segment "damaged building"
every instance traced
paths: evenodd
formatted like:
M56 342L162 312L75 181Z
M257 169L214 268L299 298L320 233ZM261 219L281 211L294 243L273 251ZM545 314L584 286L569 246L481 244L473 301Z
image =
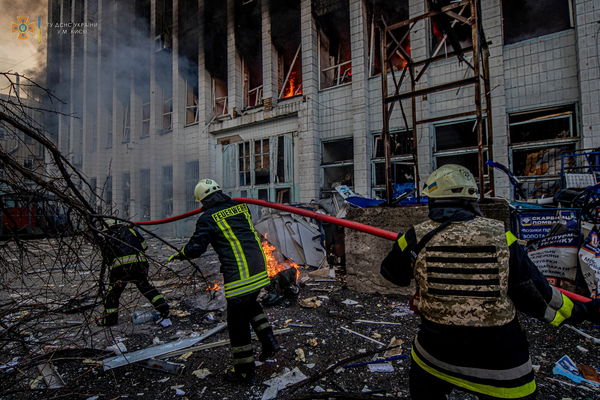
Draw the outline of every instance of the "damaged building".
M49 22L87 21L98 25L85 35L49 33L48 74L58 94L67 100L62 111L80 118L58 117L56 132L61 149L85 172L93 186L122 216L136 220L159 219L194 209L193 188L199 177L215 177L229 194L280 202L305 202L329 196L340 183L367 197L382 196L386 188L382 134L382 70L381 29L428 11L428 4L449 5L451 1L315 0L229 0L218 2L195 0L50 0ZM562 156L580 149L600 146L600 67L592 0L482 0L481 21L489 48L494 158L527 182L530 196L544 196L554 193ZM478 145L473 129L474 115L450 118L444 116L465 114L472 106L473 91L453 88L440 94L419 96L414 102L418 120L429 121L421 127L415 144L400 115L390 119L392 182L410 183L416 178L410 150L416 146L421 183L433 169L447 163L462 163L478 175ZM473 49L469 27L461 23L470 19L468 7L462 7L452 25L455 35L448 41L441 18L427 19L397 50L391 61L394 69L401 72L412 57L423 59L436 53L436 59L422 77L429 84L462 78L460 62L450 56L458 45L468 61ZM496 196L512 196L507 177L494 174ZM393 30L398 39L407 35L407 26Z

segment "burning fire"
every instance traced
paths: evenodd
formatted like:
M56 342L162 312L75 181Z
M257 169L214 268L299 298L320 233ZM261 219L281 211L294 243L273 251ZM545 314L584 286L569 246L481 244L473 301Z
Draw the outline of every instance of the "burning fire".
M207 286L205 290L208 291L216 291L220 290L221 286L217 283L214 283L214 284Z
M288 90L286 90L283 96L283 98L288 98L302 93L301 89L297 83L297 73L296 71L292 71L289 77L288 82ZM298 91L298 93L295 92Z
M276 247L271 244L266 240L262 240L262 245L265 256L267 263L267 267L268 277L271 278L278 274L280 272L289 268L296 268L296 279L298 279L300 274L299 265L291 261L287 260L283 262L279 262L274 252L276 251Z

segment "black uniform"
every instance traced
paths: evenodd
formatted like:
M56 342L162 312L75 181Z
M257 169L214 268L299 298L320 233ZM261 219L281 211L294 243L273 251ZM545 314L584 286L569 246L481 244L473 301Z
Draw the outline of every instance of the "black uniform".
M531 261L512 233L505 231L502 222L481 217L477 205L458 202L440 205L430 204L430 220L417 225L401 236L382 264L382 276L394 283L405 287L414 276L421 296L419 306L422 322L411 352L410 393L414 400L442 400L455 387L475 393L482 399L494 398L535 399L536 387L526 337L517 319L516 309L556 326L566 322L579 322L591 314L592 309L581 303L574 302L551 286Z
M132 228L119 224L109 227L103 248L103 255L110 267L109 284L105 301L105 315L102 322L103 325L115 325L118 320L118 309L120 296L129 282L134 283L140 291L151 303L164 319L169 316L169 307L163 296L148 280L148 273L149 265L143 251L147 250L147 244L139 232Z
M262 344L263 350L277 346L274 341L272 329L264 312L257 300L259 290L270 283L266 268L266 261L260 240L254 228L247 205L233 200L221 192L215 192L203 200L204 212L198 219L194 234L180 252L183 257L192 258L198 257L205 252L210 243L221 261L221 272L224 278L224 286L228 309L227 320L235 370L238 373L254 375L254 359L250 326L253 328Z

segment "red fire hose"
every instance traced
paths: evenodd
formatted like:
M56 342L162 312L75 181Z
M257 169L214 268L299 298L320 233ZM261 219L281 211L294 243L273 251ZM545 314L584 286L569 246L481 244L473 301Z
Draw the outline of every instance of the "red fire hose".
M289 212L307 217L321 221L330 223L359 231L393 241L397 240L398 233L367 225L335 217L333 217L307 210L301 208L249 198L234 198L233 200L243 203L252 204L271 208ZM134 222L138 225L158 225L173 222L202 212L202 207L179 215L164 219L152 221L146 221ZM556 288L573 300L581 302L590 302L591 299L563 289Z

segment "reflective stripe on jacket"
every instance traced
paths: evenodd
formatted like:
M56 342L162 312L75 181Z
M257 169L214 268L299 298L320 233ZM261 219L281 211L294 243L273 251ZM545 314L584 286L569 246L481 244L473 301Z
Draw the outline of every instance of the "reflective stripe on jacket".
M266 269L266 260L262 248L261 242L254 228L247 205L229 199L207 209L199 218L196 225L196 229L190 240L182 250L186 257L193 258L198 257L206 251L207 246L211 244L218 255L221 263L221 271L224 278L225 294L228 298L238 296L256 291L270 283Z

